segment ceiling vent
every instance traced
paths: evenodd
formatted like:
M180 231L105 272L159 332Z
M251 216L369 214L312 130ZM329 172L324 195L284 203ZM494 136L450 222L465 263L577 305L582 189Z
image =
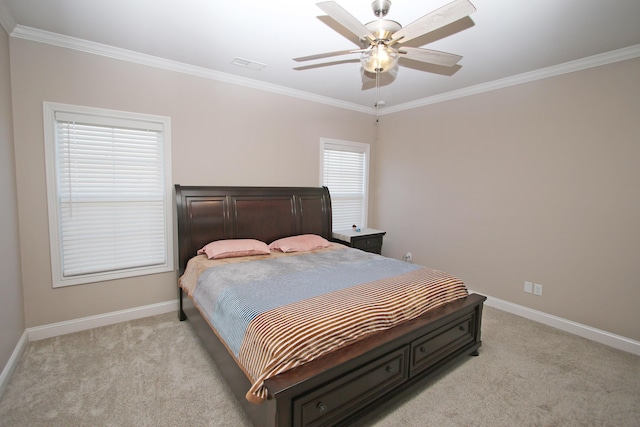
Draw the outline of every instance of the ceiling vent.
M260 71L266 67L266 64L264 64L254 61L242 58L237 57L236 56L231 63L234 65L254 70L259 71Z

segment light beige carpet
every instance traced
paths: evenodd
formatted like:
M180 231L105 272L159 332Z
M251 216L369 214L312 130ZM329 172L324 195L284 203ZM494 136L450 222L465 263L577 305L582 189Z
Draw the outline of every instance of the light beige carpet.
M186 322L178 322L176 313L171 313L29 343L0 402L0 426L251 426L223 382L216 367ZM367 424L380 426L640 426L640 357L613 349L495 309L486 308L483 320L483 344L479 355L455 364L425 387L391 405Z

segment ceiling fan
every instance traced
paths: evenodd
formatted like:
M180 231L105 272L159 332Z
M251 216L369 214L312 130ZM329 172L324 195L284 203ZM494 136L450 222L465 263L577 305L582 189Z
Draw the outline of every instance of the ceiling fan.
M388 0L375 0L372 4L373 13L380 19L363 24L337 3L333 1L326 1L317 3L318 7L345 28L358 37L362 44L361 49L337 51L297 58L293 60L300 62L353 53L361 53L360 59L363 69L370 73L378 74L388 72L396 68L399 58L403 58L447 67L451 67L457 64L462 57L454 54L402 45L407 42L428 33L436 30L465 17L477 10L468 0L456 0L418 19L403 27L397 22L383 18L387 15L392 2Z

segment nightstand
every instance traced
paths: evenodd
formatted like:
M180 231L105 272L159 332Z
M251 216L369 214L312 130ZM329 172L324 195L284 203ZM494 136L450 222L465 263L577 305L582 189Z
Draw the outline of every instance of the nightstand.
M381 250L383 242L383 237L387 232L368 228L363 228L359 232L351 229L345 230L337 230L332 233L333 240L361 250L378 254L381 254Z

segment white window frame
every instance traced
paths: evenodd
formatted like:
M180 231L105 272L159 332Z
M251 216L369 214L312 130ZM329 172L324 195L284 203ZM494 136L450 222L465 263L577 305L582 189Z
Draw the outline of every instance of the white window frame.
M366 228L368 220L368 204L369 182L370 145L366 143L333 139L325 138L320 138L320 185L326 185L324 173L325 165L325 150L329 149L334 150L361 153L365 156L363 175L364 187L362 197L362 216L361 221L356 224L359 227ZM345 195L334 191L328 186L333 204ZM333 231L338 230L332 224ZM333 218L335 218L335 210L333 210Z
M169 117L143 114L48 102L43 102L43 114L47 191L52 274L53 288L160 273L174 271L173 236L173 194L171 174L171 121ZM161 132L162 156L164 227L164 263L155 263L151 265L117 269L109 271L76 274L65 277L63 270L63 261L58 193L57 138L57 117L69 116L82 118L84 123L136 129L153 129Z

